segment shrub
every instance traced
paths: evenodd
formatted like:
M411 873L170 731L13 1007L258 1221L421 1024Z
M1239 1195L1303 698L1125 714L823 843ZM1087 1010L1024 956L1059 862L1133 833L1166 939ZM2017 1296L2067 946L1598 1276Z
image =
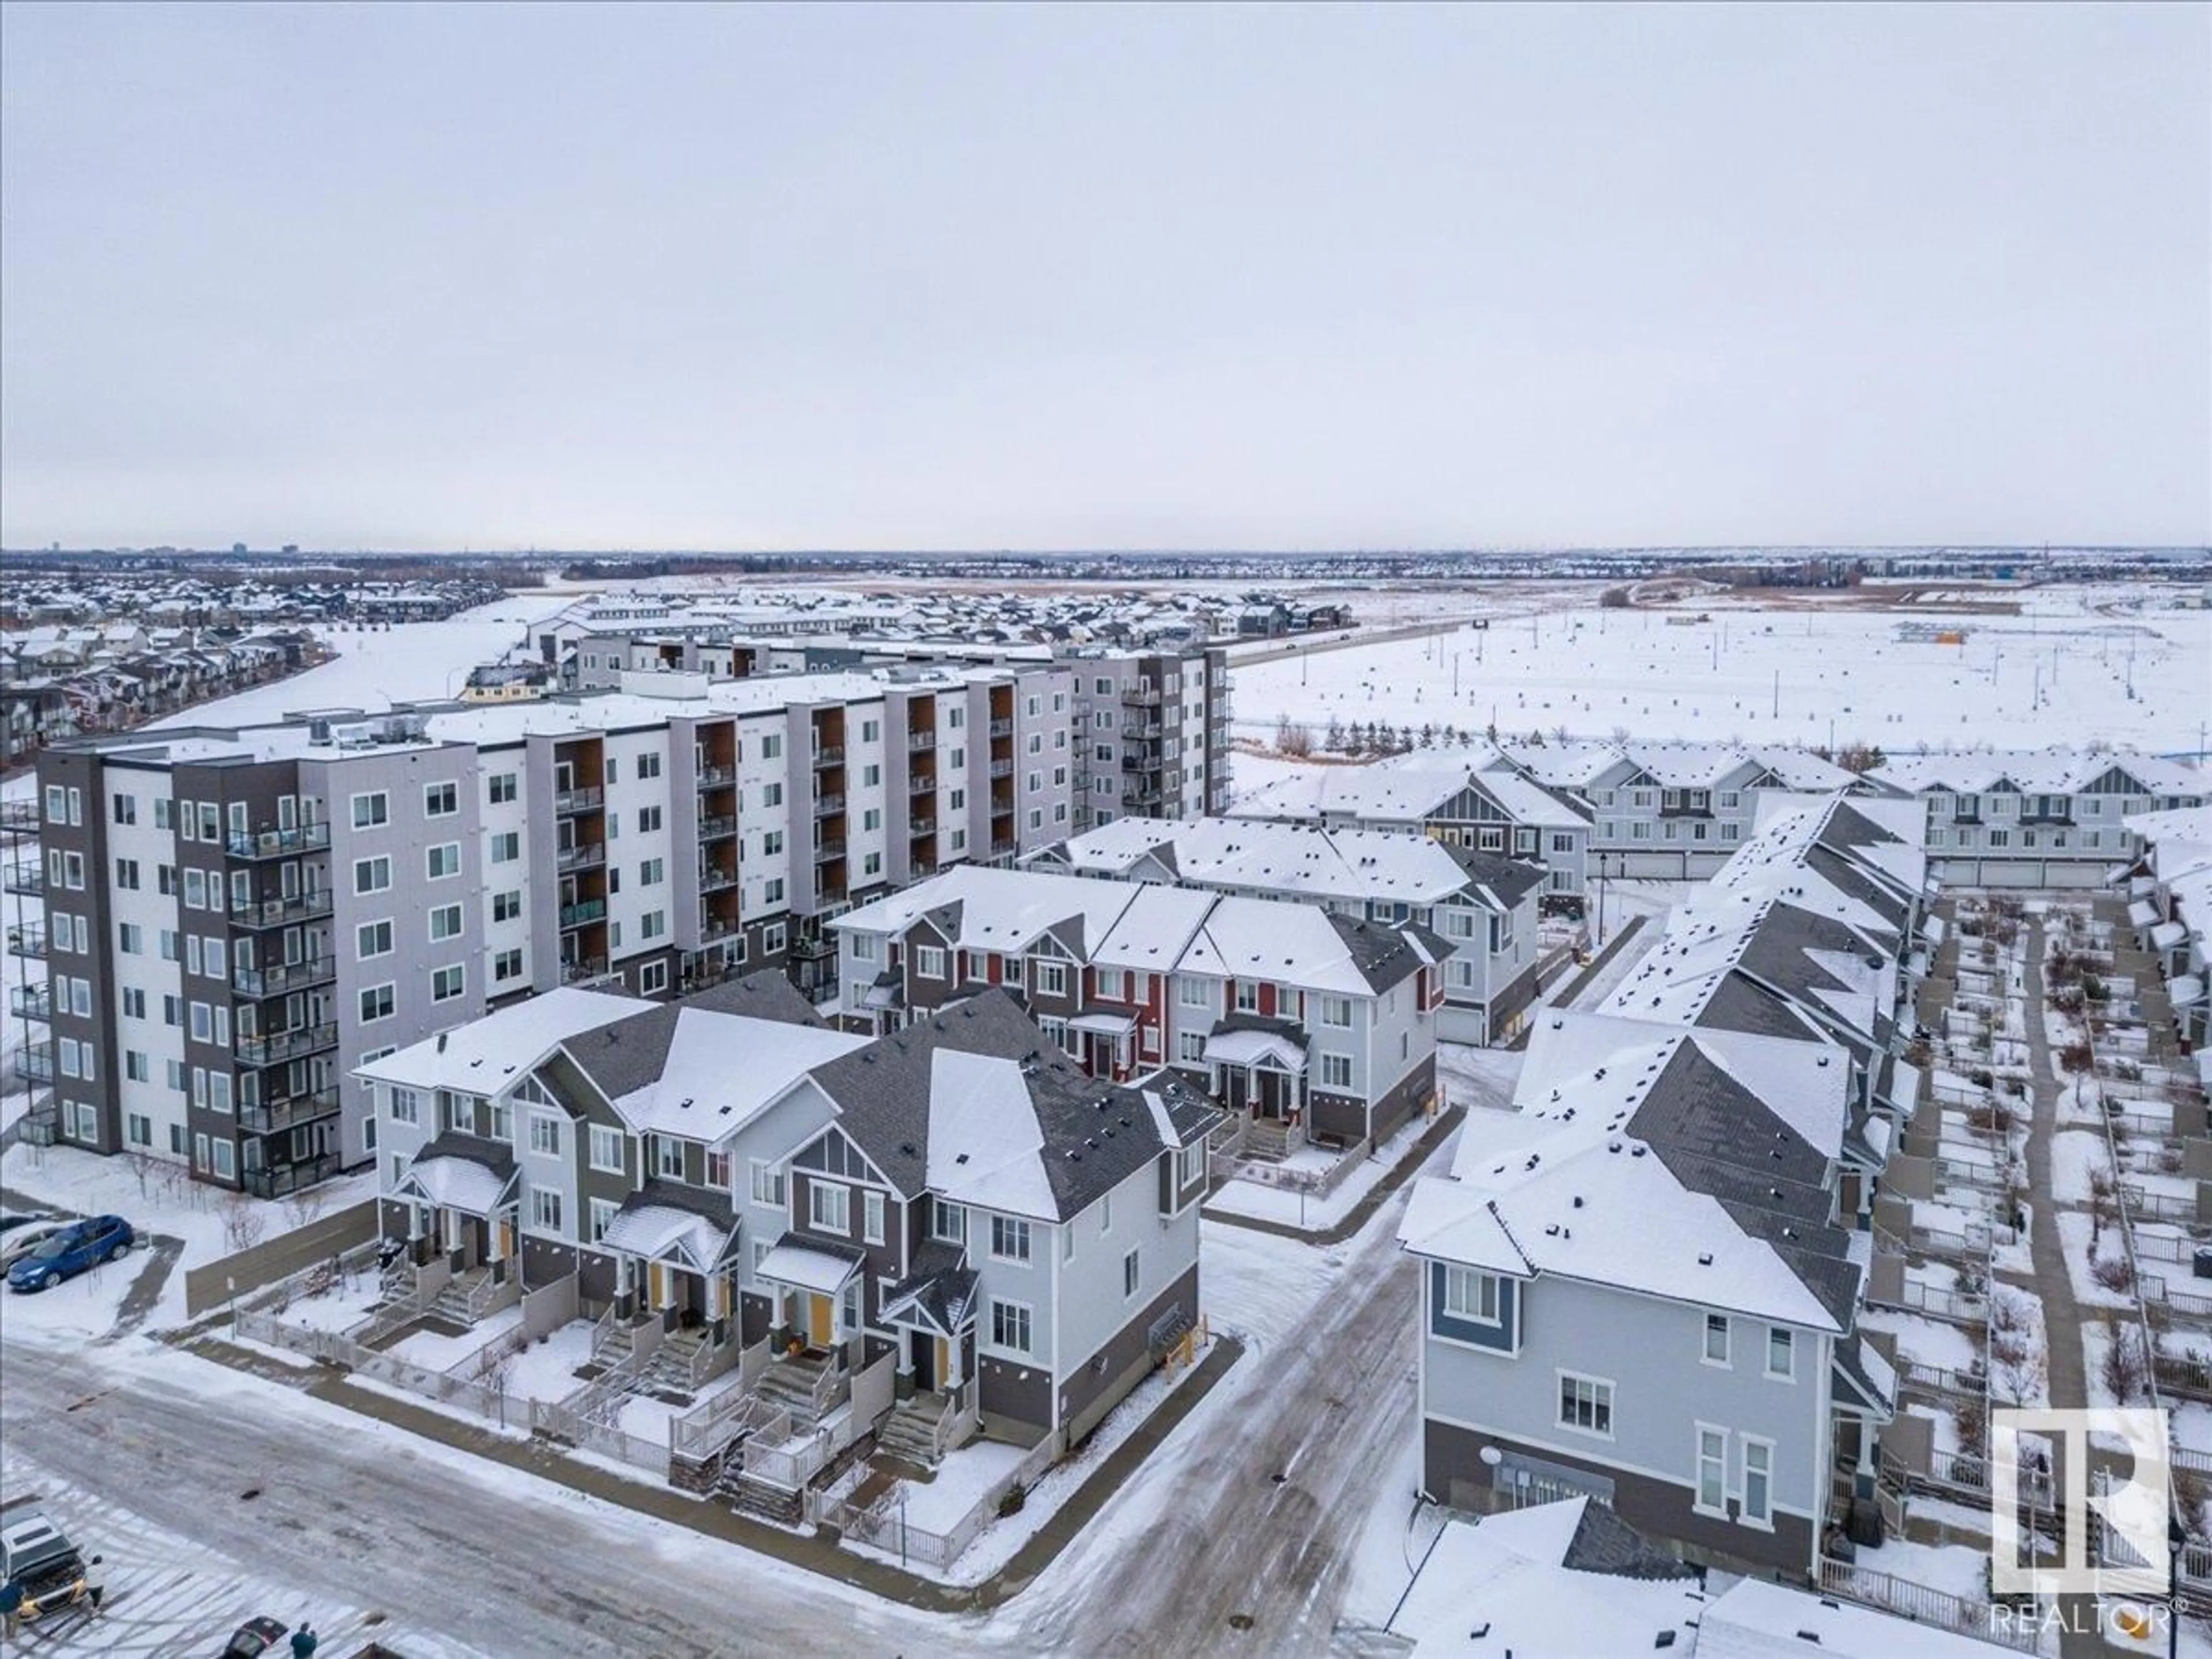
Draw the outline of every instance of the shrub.
M1025 1505L1026 1493L1024 1487L1018 1483L1008 1488L999 1501L996 1512L999 1517L1005 1518L1018 1514Z
M2124 1255L2093 1258L2091 1270L2093 1278L2098 1285L2109 1291L2125 1291L2131 1290L2134 1283L2134 1274L2128 1261Z

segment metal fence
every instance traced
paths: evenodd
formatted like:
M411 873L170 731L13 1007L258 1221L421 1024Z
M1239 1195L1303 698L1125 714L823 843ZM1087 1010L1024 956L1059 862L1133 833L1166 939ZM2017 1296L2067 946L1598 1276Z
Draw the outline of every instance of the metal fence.
M1990 1603L1963 1597L1878 1571L1823 1557L1818 1562L1817 1578L1822 1593L1841 1596L1919 1623L1934 1626L2020 1652L2037 1652L2041 1624L2032 1613L2002 1614Z

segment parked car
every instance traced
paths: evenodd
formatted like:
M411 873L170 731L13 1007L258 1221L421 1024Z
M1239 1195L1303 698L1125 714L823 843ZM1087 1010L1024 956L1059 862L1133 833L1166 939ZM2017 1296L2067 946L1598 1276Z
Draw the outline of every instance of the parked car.
M223 1650L221 1659L259 1659L265 1654L289 1650L278 1645L287 1641L289 1628L282 1621L264 1615L250 1620L238 1628Z
M83 1569L80 1553L58 1526L37 1510L13 1514L0 1528L0 1577L21 1582L25 1595L18 1613L27 1622L76 1603L84 1594Z
M3 1271L17 1259L35 1249L45 1240L63 1231L70 1224L63 1217L26 1218L22 1224L0 1236L0 1271Z
M27 1293L41 1291L100 1264L126 1255L136 1243L131 1225L118 1216L103 1215L64 1225L17 1257L7 1269L7 1282L10 1291Z
M0 1211L0 1235L6 1235L32 1224L58 1222L64 1218L48 1212L40 1211L26 1212Z

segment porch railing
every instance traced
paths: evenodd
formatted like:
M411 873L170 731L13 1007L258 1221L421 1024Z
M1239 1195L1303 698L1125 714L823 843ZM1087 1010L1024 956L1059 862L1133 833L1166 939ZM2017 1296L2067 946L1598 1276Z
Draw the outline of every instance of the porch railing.
M2002 1617L1991 1605L1853 1564L1821 1557L1818 1562L1817 1578L1820 1589L1910 1620L1974 1638L2014 1651L2037 1652L2042 1625L2033 1613Z

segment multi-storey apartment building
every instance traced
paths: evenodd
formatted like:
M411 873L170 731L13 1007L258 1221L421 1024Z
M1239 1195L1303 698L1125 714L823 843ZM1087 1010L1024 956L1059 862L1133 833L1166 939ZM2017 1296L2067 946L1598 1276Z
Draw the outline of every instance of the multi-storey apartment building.
M600 983L651 997L709 983L741 968L785 966L804 990L828 988L836 955L820 931L825 917L951 864L1012 858L1066 836L1073 827L1073 684L1068 676L964 668L705 683L647 676L647 689L503 705L327 713L247 729L173 729L73 744L41 757L38 858L11 867L8 884L43 900L46 921L15 929L10 951L46 961L54 994L27 1001L52 1033L25 1064L52 1072L59 1133L74 1145L189 1159L201 1178L268 1194L289 1190L370 1157L366 1100L341 1080L361 1060L561 984Z
M877 668L890 664L995 666L1019 674L1019 696L1069 696L1078 727L1065 747L1023 751L1022 770L1072 769L1075 784L1074 816L1078 830L1122 817L1191 817L1228 810L1231 700L1226 654L1219 648L1132 650L830 637L820 632L733 635L726 625L706 623L684 628L584 635L573 644L575 682L583 688L623 686L637 674L703 674L710 683L780 672Z
M2123 822L2128 816L2202 806L2209 795L2203 772L2195 765L2137 753L2055 749L2050 750L1904 756L1887 761L1869 775L1872 781L1898 793L1917 798L1925 806L1924 848L1936 877L1948 885L2025 887L2101 886L2112 866L2134 857L2138 842Z
M1028 857L1028 867L1301 901L1340 915L1389 923L1414 921L1441 935L1452 951L1444 965L1444 1003L1438 1014L1439 1040L1483 1045L1513 1035L1537 989L1540 872L1531 865L1436 838L1237 818L1213 817L1176 821L1126 819L1097 828Z
M845 1015L883 1030L921 1020L984 990L1001 989L1020 998L1047 1036L1098 1077L1123 1080L1164 1064L1182 1072L1273 1142L1353 1146L1379 1140L1435 1101L1435 1047L1448 943L1425 926L1352 919L1310 904L1033 871L957 870L836 918Z
M1482 1510L1549 1497L1587 1495L1692 1559L1764 1571L1808 1571L1829 1520L1875 1488L1880 1431L1897 1410L1895 1372L1857 1328L1872 1265L1871 1188L1885 1164L1897 1097L1908 1112L1917 1087L1895 1060L1925 877L1907 806L1836 798L1777 812L1671 928L1662 954L1590 1014L1550 1012L1537 1023L1511 1112L1476 1112L1463 1130L1451 1176L1418 1182L1399 1237L1422 1264L1419 1391L1426 1491L1453 1507Z

